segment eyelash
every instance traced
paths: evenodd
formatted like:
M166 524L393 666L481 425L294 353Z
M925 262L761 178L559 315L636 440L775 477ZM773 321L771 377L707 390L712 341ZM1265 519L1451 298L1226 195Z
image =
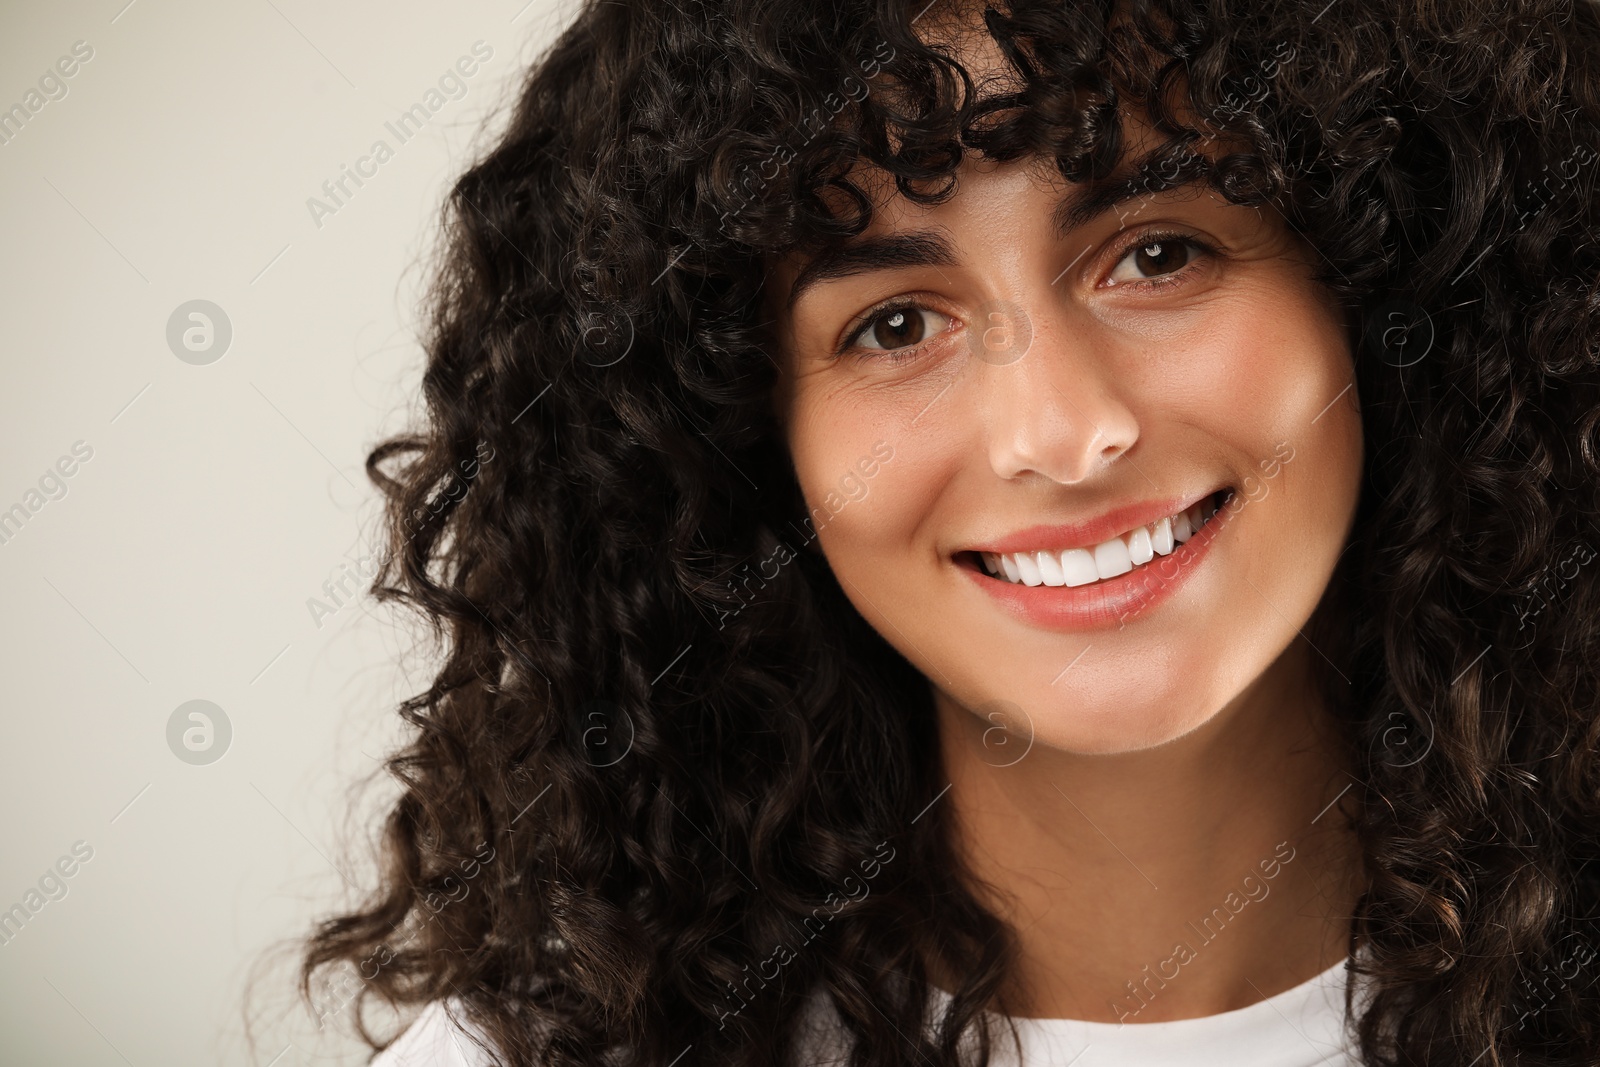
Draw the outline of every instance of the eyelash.
M1122 263L1129 255L1150 245L1166 242L1180 242L1200 250L1204 256L1220 256L1220 250L1212 244L1184 231L1154 229L1137 234L1122 247L1113 263L1113 267ZM853 348L858 338L882 316L901 311L933 310L915 301L897 297L866 311L857 328L847 335L834 354L841 358ZM1184 283L1180 280L1191 273L1192 261L1172 274L1130 282L1117 283L1114 288L1135 287L1149 292ZM874 355L863 357L896 365L906 362L922 350L932 339L917 345L894 349L866 349Z
M857 341L879 318L901 311L908 312L934 310L914 301L903 298L896 298L866 311L859 326L847 335L835 353L836 358L844 356L854 347ZM930 338L917 345L893 349L865 349L873 354L869 358L888 362L893 365L898 365L922 350L932 339Z
M1124 245L1113 263L1113 267L1121 263L1130 254L1153 244L1177 242L1197 248L1205 255L1214 257L1220 254L1219 249L1207 242L1189 233L1181 231L1156 229L1140 233ZM1175 273L1137 281L1118 283L1116 288L1132 285L1151 291L1182 283L1179 279L1185 278L1189 273L1193 263L1187 263Z

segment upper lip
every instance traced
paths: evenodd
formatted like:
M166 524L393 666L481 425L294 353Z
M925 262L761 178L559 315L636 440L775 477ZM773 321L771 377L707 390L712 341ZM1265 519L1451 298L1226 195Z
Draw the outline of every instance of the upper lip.
M999 554L1046 551L1058 551L1076 548L1089 549L1137 527L1154 523L1165 517L1176 515L1221 490L1213 489L1190 497L1141 501L1118 507L1081 521L1061 524L1042 524L1015 531L993 540L969 546L969 551Z

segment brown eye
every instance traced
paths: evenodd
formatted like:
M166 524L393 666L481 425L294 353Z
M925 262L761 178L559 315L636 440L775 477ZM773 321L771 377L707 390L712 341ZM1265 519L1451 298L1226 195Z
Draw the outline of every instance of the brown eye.
M1207 251L1197 240L1176 235L1153 235L1136 246L1130 248L1114 269L1107 283L1112 285L1149 279L1153 280L1182 271L1197 258L1197 253Z
M1168 241L1158 241L1144 246L1136 251L1134 257L1136 266L1148 274L1157 274L1166 273L1180 268L1188 262L1188 247L1178 242Z
M929 325L928 318L945 319L938 313L914 305L884 309L874 314L859 330L851 342L869 350L890 351L919 344L938 331Z

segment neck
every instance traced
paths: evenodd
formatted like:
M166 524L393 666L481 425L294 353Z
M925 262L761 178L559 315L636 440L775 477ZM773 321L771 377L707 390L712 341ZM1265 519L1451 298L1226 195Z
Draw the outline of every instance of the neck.
M1155 748L1110 756L1075 754L1037 744L1015 764L997 768L982 735L991 725L935 690L942 759L951 787L941 802L952 806L953 844L981 899L1018 932L1018 964L996 1009L1015 1016L1072 1018L1108 1022L1155 1022L1214 1014L1242 1007L1306 981L1344 958L1362 874L1360 848L1335 802L1352 782L1336 728L1310 679L1312 650L1298 638L1261 676L1200 728Z

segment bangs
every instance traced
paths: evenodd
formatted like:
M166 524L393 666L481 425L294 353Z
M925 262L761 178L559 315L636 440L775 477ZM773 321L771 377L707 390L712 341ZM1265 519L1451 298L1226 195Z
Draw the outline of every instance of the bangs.
M697 190L683 237L713 261L746 256L753 250L813 253L864 231L872 219L872 185L880 184L923 206L940 203L955 194L957 171L969 153L997 162L1036 157L1068 182L1084 184L1072 214L1088 216L1106 204L1203 181L1236 204L1260 204L1275 192L1277 168L1263 163L1256 108L1267 100L1266 80L1279 78L1296 54L1294 43L1279 38L1241 66L1234 49L1250 35L1210 26L1205 44L1197 33L1179 35L1171 18L1145 7L1082 9L1022 3L1005 12L918 4L923 9L842 10L839 18L857 23L838 37L785 36L777 53L756 49L722 56L723 64L744 65L730 80L756 88L743 103L727 99L713 106L728 117L728 129L707 141L700 153L676 160L685 172L661 179ZM1210 81L1194 74L1195 60L1227 51L1231 61L1213 63Z

